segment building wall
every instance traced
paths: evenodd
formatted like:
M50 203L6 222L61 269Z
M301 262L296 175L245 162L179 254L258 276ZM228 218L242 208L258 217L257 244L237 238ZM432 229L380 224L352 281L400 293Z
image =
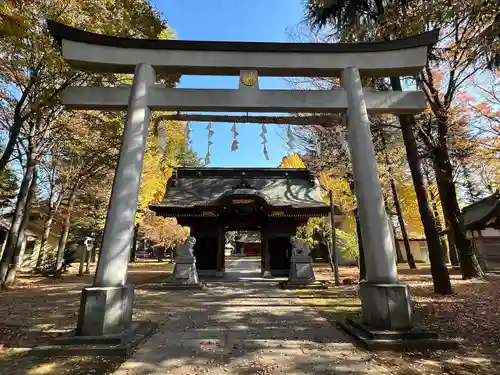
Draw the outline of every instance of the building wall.
M33 226L33 227L28 226L28 229L38 236L37 237L32 253L31 251L30 253L28 243L22 262L22 268L34 268L37 262L41 247L41 239L43 232L39 232L39 228ZM48 262L56 257L59 239L60 238L51 233L45 246L44 263Z
M38 231L38 228L28 225L28 229L37 237L33 238L30 237L26 244L21 264L21 268L34 268L36 264L40 250L42 233ZM54 234L50 234L47 243L45 247L46 250L45 257L46 260L55 259L56 254L59 240L59 237L55 236ZM0 243L1 248L0 251L0 256L2 255L6 241L4 239L3 243ZM5 239L9 231L4 231Z
M480 234L475 230L473 234L470 230L467 233L468 238L473 239L474 248L480 264L484 268L495 268L500 267L500 231L493 228L486 228L488 229L482 230Z
M424 240L410 240L410 250L416 262L429 263L429 255L427 246L427 242ZM406 253L403 240L398 240L398 244L401 250L404 261L407 261Z
M500 238L500 230L492 228L487 228L481 231L481 236L484 237L496 237ZM470 238L472 238L472 232L470 231L467 232L467 237ZM478 231L474 231L474 237L478 237Z
M261 251L261 243L259 242L260 243L241 242L237 241L236 244L236 249L238 249L238 254L242 253L247 254L251 253L253 255L260 255Z

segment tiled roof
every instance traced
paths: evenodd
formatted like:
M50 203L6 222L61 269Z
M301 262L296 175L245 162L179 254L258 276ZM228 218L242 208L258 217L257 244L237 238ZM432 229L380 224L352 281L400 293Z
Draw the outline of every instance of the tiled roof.
M311 207L327 207L323 201L318 181L306 169L224 168L179 168L169 181L163 203L151 207L187 207L216 205L219 199L232 194L256 195L262 198L271 206L287 206L304 208Z
M465 226L469 229L469 228L481 223L485 223L491 219L498 215L500 216L500 191L496 191L495 193L470 205L465 207L462 211L463 218Z
M9 218L1 217L0 218L0 230L9 231L11 227L11 221ZM38 237L38 235L31 231L26 229L26 231L25 232L27 236L36 237Z

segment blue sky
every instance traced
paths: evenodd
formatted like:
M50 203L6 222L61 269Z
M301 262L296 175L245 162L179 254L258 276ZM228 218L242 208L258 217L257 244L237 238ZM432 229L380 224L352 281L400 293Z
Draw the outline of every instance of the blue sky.
M195 1L179 0L153 0L152 2L176 32L178 39L226 41L259 41L282 42L290 41L285 30L299 23L303 15L303 6L301 0L248 0L244 1L230 0ZM232 125L228 123L214 123L211 128L215 132L212 138L211 157L210 167L276 167L289 151L285 140L278 134L283 132L278 125L267 125L268 152L270 160L266 160L263 154L260 135L260 124L237 124L239 148L235 153L230 151L233 136L230 130ZM178 87L191 88L238 88L238 77L183 76ZM191 134L193 149L204 159L207 149L207 123L192 123L192 130ZM280 78L260 78L260 88L289 88L289 84Z

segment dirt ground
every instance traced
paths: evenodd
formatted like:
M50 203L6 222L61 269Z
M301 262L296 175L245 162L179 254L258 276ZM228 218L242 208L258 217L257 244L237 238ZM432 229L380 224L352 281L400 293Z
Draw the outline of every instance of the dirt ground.
M500 273L488 273L488 280L461 280L460 270L452 270L451 275L454 294L450 296L438 296L433 293L432 281L428 266L422 266L415 271L401 265L399 272L401 282L409 284L413 298L417 323L425 328L439 333L440 337L457 338L461 341L458 350L396 353L398 352L385 352L371 353L375 359L392 368L395 374L401 375L434 374L464 375L481 374L487 375L500 374ZM306 291L299 292L301 297L305 299L330 321L334 322L359 314L360 304L358 297L357 285L351 285L331 288L327 290L314 292ZM359 277L358 268L340 268L341 279L351 279L357 281ZM317 276L323 278L332 278L330 269L324 265L316 265Z
M108 374L125 359L117 358L81 356L62 358L42 358L29 355L29 348L46 343L51 339L75 328L77 322L80 293L82 288L91 284L93 276L87 275L79 278L76 274L76 267L72 267L69 273L59 280L25 273L20 274L15 289L0 292L0 373L12 375L59 375ZM161 323L168 319L168 301L161 298L161 292L136 290L136 300L133 319L154 321ZM129 269L129 280L136 286L151 281L168 278L172 270L172 265L167 262L143 261L131 265ZM91 275L96 270L91 268Z
M460 348L454 351L410 352L403 353L387 352L372 353L373 358L378 362L391 367L397 375L435 374L464 375L478 374L491 375L500 373L500 274L488 274L488 280L462 281L458 271L452 271L453 296L437 296L432 293L432 282L427 266L416 270L400 269L400 280L410 285L415 304L416 316L420 324L439 333L442 337L459 337L462 341ZM80 356L61 358L41 358L30 355L29 348L42 344L54 337L75 328L81 288L92 283L90 274L80 278L73 274L66 275L61 281L22 273L14 290L0 291L0 373L12 375L80 375L87 374L102 375L111 373L125 358L90 357ZM129 280L136 285L135 319L156 321L161 325L168 321L171 315L169 307L173 297L164 292L141 289L140 285L152 281L168 278L172 268L171 263L150 261L130 265ZM316 291L298 292L300 297L333 323L348 316L359 313L360 308L356 284ZM341 279L358 280L357 268L341 268ZM327 265L316 265L316 270L318 278L333 279Z

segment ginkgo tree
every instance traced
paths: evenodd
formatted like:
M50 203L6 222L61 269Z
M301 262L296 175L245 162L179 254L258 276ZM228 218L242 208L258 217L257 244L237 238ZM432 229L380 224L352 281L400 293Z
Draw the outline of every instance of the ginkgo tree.
M0 37L22 37L26 31L27 25L23 17L18 13L16 13L15 9L10 3L10 1L3 1L0 5Z
M185 242L190 231L188 227L183 227L178 224L174 218L166 218L149 213L142 217L141 224L139 227L139 236L150 243L155 251L159 254L168 249L173 249L178 245Z
M198 156L188 146L188 142L185 122L175 121L165 121L163 125L165 130L165 144L161 142L153 126L151 129L144 158L143 170L142 172L138 207L139 211L146 212L150 204L159 202L163 199L168 180L172 173L174 168L181 167L193 167L200 166Z
M291 154L284 157L283 157L279 167L282 168L296 168L298 169L305 168L305 165L302 159L298 154L294 153Z

